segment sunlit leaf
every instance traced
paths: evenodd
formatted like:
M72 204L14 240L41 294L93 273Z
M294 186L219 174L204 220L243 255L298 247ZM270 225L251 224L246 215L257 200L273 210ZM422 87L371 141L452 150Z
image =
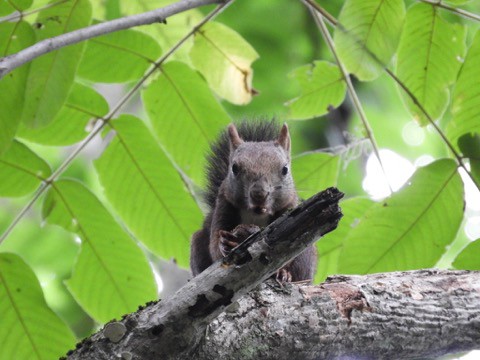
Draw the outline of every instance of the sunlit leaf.
M339 24L336 28L334 36L335 46L339 56L349 72L355 74L360 80L367 81L373 80L379 76L383 70L389 63L397 47L405 15L405 6L403 0L346 0L338 19Z
M469 270L480 270L480 239L477 239L465 247L459 255L458 255L453 263L453 266L458 269Z
M302 91L301 95L291 100L285 104L290 108L289 119L307 119L317 117L326 114L332 108L338 107L342 102L345 97L346 85L341 72L337 66L324 61L316 61L311 65L307 65L297 68L289 75L298 81Z
M195 41L190 53L191 59L194 65L204 76L211 87L218 95L234 104L240 105L249 103L254 92L252 88L252 80L253 72L251 65L258 57L257 53L250 44L245 41L240 35L231 29L224 25L219 23L209 22L195 33Z
M0 253L0 310L2 322L0 329L0 360L31 360L56 359L65 354L75 343L75 338L72 332L52 310L47 306L39 283L34 273L20 257L11 253Z
M126 313L136 310L139 305L156 298L156 288L151 269L143 252L120 226L92 193L78 182L69 180L56 181L47 194L43 207L43 215L49 223L58 225L77 234L82 239L82 246L71 277L67 282L67 287L85 311L98 321L105 322Z
M194 71L185 64L178 62L170 62L161 68L162 74L143 91L142 95L148 115L159 139L163 147L188 176L198 184L202 184L204 180L204 160L210 143L215 140L220 130L230 122L230 118L215 98L202 78Z
M23 11L27 9L32 5L33 1L34 0L3 0L1 1L0 2L0 17L3 16L8 15L16 11Z
M294 158L292 162L292 172L298 192L301 198L308 198L318 192L332 186L336 185L337 181L340 157L329 154L317 152L304 153Z
M458 143L459 148L464 156L469 159L470 167L470 172L476 180L477 184L480 184L480 134L465 134L459 138Z
M0 80L0 151L0 155L9 147L16 132L21 119L24 99L25 85L27 80L30 64L28 63L8 74ZM6 22L0 24L0 57L15 53L28 46L32 45L35 41L35 36L30 25L23 21L15 23ZM0 0L1 5L6 3Z
M145 126L139 119L129 115L124 115L110 124L117 134L100 158L95 161L95 166L107 197L135 236L147 246L151 251L160 256L168 259L173 257L182 266L187 266L189 257L190 237L200 227L202 215L198 207L184 186L178 173Z
M51 121L61 108L66 100L74 79L75 73L83 50L84 42L75 45L71 45L41 56L32 61L28 78L25 96L25 105L22 118L25 124L32 127L45 125ZM38 41L46 39L81 28L89 26L91 18L91 7L88 0L70 0L42 10L37 17L35 31Z
M18 141L14 141L8 150L4 154L0 156L0 196L7 197L17 197L26 195L32 192L39 186L43 179L47 179L51 175L51 170L48 164L41 158L26 146Z
M103 82L107 83L116 82L125 82L134 80L140 77L148 68L161 54L161 49L155 40L149 36L138 31L132 30L123 30L106 35L91 39L87 43L84 54L79 66L78 73L83 78L96 82Z
M476 133L480 134L480 92L478 84L480 83L480 32L477 33L469 49L464 63L461 69L453 91L452 107L451 111L453 116L452 120L448 123L447 130L448 137L456 144L458 138L464 134L472 133Z
M452 84L456 78L465 50L465 44L466 28L458 24L450 24L440 16L438 7L423 3L418 3L409 8L403 30L398 51L397 68L397 76L410 91L433 119L437 119L444 113L450 99L448 86ZM421 125L428 125L428 120L407 94L400 89L408 109Z
M345 240L339 263L339 272L344 273L356 273L360 274L385 271L417 269L434 266L445 252L448 245L454 240L463 216L463 186L454 161L443 159L417 170L405 187L387 199L371 207L355 228L350 231L348 236Z
M338 266L343 243L351 229L354 228L363 216L366 211L372 207L375 203L369 199L356 197L341 202L340 206L342 210L343 216L336 230L329 233L321 238L317 243L318 258L317 269L315 276L315 282L317 283L323 281L327 276L337 274L339 273Z
M90 120L103 117L109 110L107 101L98 93L90 87L75 82L72 88L67 100L52 122L46 126L39 128L30 128L21 124L17 135L30 141L46 145L62 146L76 143L83 139L88 133L90 126Z

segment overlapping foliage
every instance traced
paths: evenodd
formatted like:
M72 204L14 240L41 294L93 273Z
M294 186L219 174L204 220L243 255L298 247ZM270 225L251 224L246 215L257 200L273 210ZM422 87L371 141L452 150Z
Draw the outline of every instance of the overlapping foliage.
M320 256L316 281L334 273L362 273L423 268L442 264L459 268L480 269L479 240L453 253L464 214L464 190L458 169L468 170L478 186L480 182L480 108L479 71L480 35L475 33L475 23L428 1L376 0L362 1L348 0L329 10L338 18L334 32L335 53L348 71L374 94L371 98L381 98L385 72L399 89L393 96L406 104L403 114L417 120L420 127L439 119L437 130L444 136L430 132L426 136L440 138L440 147L431 163L418 169L404 187L379 203L368 199L358 190L361 177L341 174L354 162L362 167L362 158L351 158L356 145L330 149L330 154L318 151L302 138L315 133L314 126L325 126L321 116L343 103L347 90L346 78L331 53L303 51L303 58L295 50L318 46L316 38L304 40L278 31L285 20L272 18L277 27L253 16L256 26L271 29L270 41L262 41L262 35L249 33L249 18L241 32L235 18L251 17L239 8L218 21L205 23L177 52L153 65L203 17L198 9L183 13L163 24L120 31L63 48L33 60L0 79L0 196L5 207L0 218L0 230L15 228L0 245L0 318L0 359L10 359L16 344L24 344L15 359L48 359L58 357L75 344L70 330L48 306L63 314L51 296L47 306L38 279L47 274L69 278L60 292L68 304L77 304L97 322L105 322L157 297L154 277L146 256L173 259L182 267L188 266L189 236L201 225L204 154L221 129L244 111L279 112L291 121L294 149L311 150L294 154L292 170L301 197L307 197L328 186L345 185L348 199L342 204L345 216L337 230L317 243ZM0 3L0 16L38 9L29 16L0 19L0 56L10 55L38 41L88 25L164 5L168 2L110 0L101 5L89 0L57 1L42 9L45 1L12 0ZM135 116L112 112L97 83L123 83L128 90L141 81ZM60 237L74 237L81 243L76 261L62 259L43 235L54 225L63 228ZM89 145L101 139L87 136L94 129L99 130L105 144L93 159L63 158L64 146L78 144ZM40 266L22 244L44 240L52 250ZM36 216L32 221L23 213L17 222L8 211L28 203L33 196L32 207ZM304 4L290 14L298 13L309 26L302 30L307 39L316 28ZM271 70L276 78L256 96L255 78ZM373 131L396 122L394 106L381 116L383 124L372 122ZM75 306L76 316L65 316L78 333L88 332L74 326L86 316ZM381 144L395 143L395 132L376 134ZM271 53L281 54L281 43L288 41L288 55L270 60ZM43 228L37 232L21 232L27 221ZM268 108L264 99L273 99L272 92L283 98ZM316 119L306 131L299 119ZM467 1L451 1L452 6L461 6ZM73 240L70 249L78 251ZM262 4L255 9L262 14ZM48 321L48 331L41 330ZM143 77L155 65L155 70Z

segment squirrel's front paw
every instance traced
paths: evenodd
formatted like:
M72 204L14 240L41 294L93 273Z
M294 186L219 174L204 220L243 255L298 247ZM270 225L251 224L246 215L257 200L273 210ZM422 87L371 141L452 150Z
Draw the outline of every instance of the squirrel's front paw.
M285 268L280 268L276 273L276 281L281 285L288 283L292 281L292 275L290 271Z
M251 235L255 233L261 229L257 225L244 224L239 224L234 230L230 232L222 230L219 230L220 240L220 251L224 257L231 252L231 250L237 246Z

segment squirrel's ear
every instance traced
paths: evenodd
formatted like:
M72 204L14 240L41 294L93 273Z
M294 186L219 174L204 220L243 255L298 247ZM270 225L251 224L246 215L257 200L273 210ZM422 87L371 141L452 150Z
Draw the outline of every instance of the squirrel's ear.
M290 136L287 124L285 122L281 129L279 136L277 140L278 142L284 149L289 155L290 153Z
M228 132L230 141L230 145L233 150L235 150L239 145L243 143L243 141L240 137L238 133L237 129L233 123L228 126Z

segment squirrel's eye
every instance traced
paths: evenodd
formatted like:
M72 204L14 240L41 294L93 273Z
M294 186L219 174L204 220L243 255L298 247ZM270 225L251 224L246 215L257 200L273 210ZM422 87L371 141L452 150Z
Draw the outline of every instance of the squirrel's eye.
M232 172L235 176L238 175L239 171L240 170L238 165L237 164L233 164L232 167Z
M288 174L288 166L285 165L282 169L282 175L284 175L284 176Z

